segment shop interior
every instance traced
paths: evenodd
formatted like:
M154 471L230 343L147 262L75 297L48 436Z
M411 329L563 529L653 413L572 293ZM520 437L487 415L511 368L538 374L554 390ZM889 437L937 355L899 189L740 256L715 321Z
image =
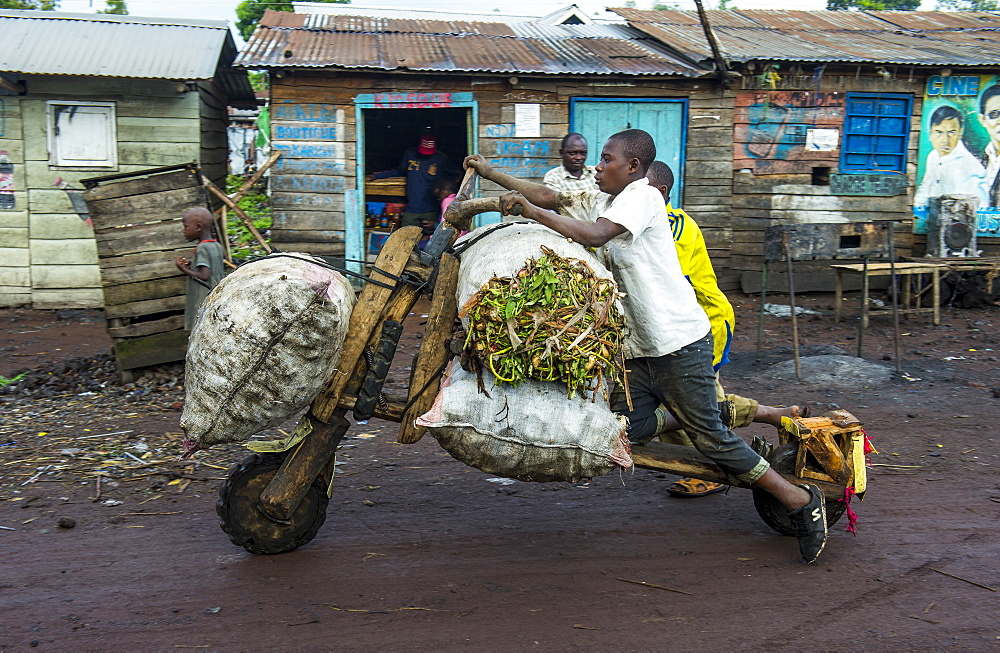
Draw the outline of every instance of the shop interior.
M470 151L471 110L467 108L433 108L429 109L362 109L364 132L363 170L365 175L391 169L398 165L406 149L417 145L421 134L429 130L437 136L437 149L447 155L458 167ZM394 177L365 183L365 240L368 258L373 261L390 233L399 223L399 217L406 202L406 190L405 177Z

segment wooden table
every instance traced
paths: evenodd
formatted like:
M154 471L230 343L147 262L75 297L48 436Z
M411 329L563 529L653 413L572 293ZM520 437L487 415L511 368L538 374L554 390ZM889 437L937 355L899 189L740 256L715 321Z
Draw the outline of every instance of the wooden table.
M899 314L932 313L934 325L940 324L940 273L948 269L948 265L935 263L907 262L897 262L894 267L895 274L903 277L930 274L931 300L931 307L920 307L923 289L917 292L915 296L911 292L909 283L902 283L902 299ZM868 263L867 267L863 264L831 265L836 272L835 299L835 321L840 322L843 294L843 274L857 274L862 277L861 300L861 322L863 330L869 327L869 313L873 310L869 306L869 277L890 275L893 271L890 263ZM892 310L880 308L875 310Z

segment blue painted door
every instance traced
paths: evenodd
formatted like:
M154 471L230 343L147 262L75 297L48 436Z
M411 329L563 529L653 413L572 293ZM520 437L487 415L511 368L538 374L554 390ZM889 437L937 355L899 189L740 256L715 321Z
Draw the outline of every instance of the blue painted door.
M573 98L571 102L570 131L581 133L588 141L588 165L597 165L604 141L613 134L626 129L642 129L652 135L657 149L657 159L666 162L674 172L676 180L671 195L671 202L676 208L681 206L686 128L687 100L612 100L585 98Z

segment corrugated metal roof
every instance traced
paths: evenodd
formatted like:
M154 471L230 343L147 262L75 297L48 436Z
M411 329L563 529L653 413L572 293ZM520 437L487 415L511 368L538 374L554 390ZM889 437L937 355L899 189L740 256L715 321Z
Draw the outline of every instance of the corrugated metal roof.
M401 7L375 6L353 1L349 4L314 2L292 2L296 13L301 14L365 15L365 16L406 19L455 20L490 22L500 22L510 25L522 22L545 22L549 24L558 24L572 13L580 17L584 22L615 23L623 23L620 18L611 15L607 18L600 16L588 15L573 4L551 12L540 9L546 13L520 14L493 11L453 11L424 7Z
M993 65L1000 62L1000 15L979 12L883 12L752 10L709 10L707 15L724 56L733 61L759 60L876 63L924 65ZM682 11L650 11L630 9L613 9L633 26L697 62L710 61L712 56L696 12Z
M192 25L181 21L150 23L145 19L130 17L126 20L110 20L104 16L32 11L0 11L0 70L36 74L91 75L118 77L184 79L209 79L215 76L221 50L229 33L225 22L209 21L192 21Z
M181 20L112 15L30 11L0 10L0 71L25 74L70 75L156 79L207 80L218 77L233 105L250 108L257 105L245 72L233 70L231 64L238 51L225 21Z
M361 16L303 15L268 11L235 64L248 68L273 67L289 68L303 67L368 68L387 70L554 74L703 75L707 72L668 54L661 46L640 33L625 26L569 25L528 27L524 24L511 25L483 22L394 19Z

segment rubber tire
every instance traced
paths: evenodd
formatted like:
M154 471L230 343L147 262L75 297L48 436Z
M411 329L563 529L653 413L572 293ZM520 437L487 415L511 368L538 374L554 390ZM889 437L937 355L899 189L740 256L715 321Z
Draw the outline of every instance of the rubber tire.
M769 493L763 490L753 489L753 500L755 509L761 518L770 528L783 535L794 536L794 531L790 522L787 509ZM793 474L798 450L798 443L791 443L775 448L769 461L774 470L781 473ZM827 527L833 526L842 516L846 512L847 504L843 501L831 499L826 499L826 505Z
M260 494L274 476L284 460L286 453L253 453L233 467L220 489L216 507L220 520L220 526L234 544L254 554L277 554L291 551L312 540L324 523L329 500L325 488L319 479L315 480L293 514L289 524L278 523L263 515L254 505Z

